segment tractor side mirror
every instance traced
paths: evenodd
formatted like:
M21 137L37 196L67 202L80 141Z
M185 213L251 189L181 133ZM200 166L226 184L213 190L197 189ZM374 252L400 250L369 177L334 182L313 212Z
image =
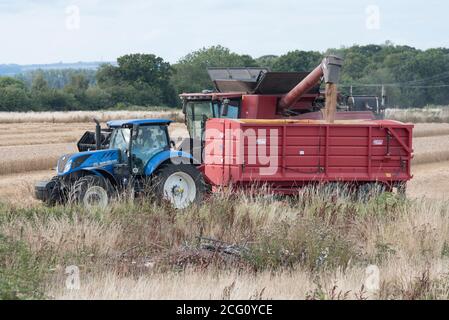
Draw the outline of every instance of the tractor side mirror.
M225 117L228 115L229 107L230 100L228 99L224 99L222 103L222 110L221 115Z

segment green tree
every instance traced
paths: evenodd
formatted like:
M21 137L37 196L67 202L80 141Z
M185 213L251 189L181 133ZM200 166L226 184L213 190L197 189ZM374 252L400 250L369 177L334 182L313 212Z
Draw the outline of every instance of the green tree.
M44 76L43 72L40 71L35 74L33 78L31 88L33 92L40 92L48 90L48 84L44 77Z
M30 109L31 105L31 101L28 92L24 83L20 80L9 77L0 77L0 111L26 111Z
M256 59L256 62L259 67L266 67L272 69L273 69L274 65L277 61L279 58L278 56L274 55L265 55Z
M14 86L8 86L0 89L0 111L26 111L30 110L31 104L30 98L25 90Z
M68 94L73 96L76 101L76 104L82 109L87 108L86 103L87 103L86 92L89 87L89 82L83 74L73 74L71 77L70 83L67 84L64 88L64 92Z
M31 87L33 79L37 74L41 74L47 83L49 88L62 89L70 83L72 76L83 75L88 81L89 85L95 85L95 80L96 70L84 69L52 69L48 70L34 70L25 72L20 74L15 77L22 81L29 87Z
M317 67L324 56L320 53L315 51L301 51L297 50L295 51L291 51L286 54L281 56L277 59L273 65L273 71L296 72L311 71Z
M0 77L0 88L13 87L25 90L26 88L25 84L24 82L14 78L10 77Z
M172 73L172 69L169 63L164 61L163 59L152 54L131 54L117 58L118 66L106 65L101 66L97 73L97 82L99 86L109 92L114 103L125 103L143 105L156 105L160 104L171 105L175 105L174 92L170 79Z
M213 89L213 83L211 82L207 72L207 67L253 67L257 66L256 61L248 55L241 55L232 52L227 48L218 45L207 48L204 48L191 53L182 58L174 67L176 71L172 77L172 81L178 93L189 92L200 92L205 89Z

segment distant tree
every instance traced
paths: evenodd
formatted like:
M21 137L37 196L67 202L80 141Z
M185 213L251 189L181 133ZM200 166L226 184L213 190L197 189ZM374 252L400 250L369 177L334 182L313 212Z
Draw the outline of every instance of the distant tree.
M70 83L72 76L81 75L88 81L89 85L95 85L95 80L96 70L76 69L52 69L50 70L34 70L23 73L16 75L16 78L26 83L27 87L31 87L33 79L38 74L42 75L46 82L49 88L62 89Z
M257 66L256 61L248 55L241 55L232 52L227 48L218 45L198 50L191 53L182 58L178 63L173 66L176 72L172 75L172 81L178 93L187 92L199 92L205 89L213 89L213 83L211 82L207 72L207 67L253 67Z
M66 111L72 110L83 109L82 105L80 106L74 96L63 91L58 89L49 89L33 94L34 101L37 105L39 109L43 110Z
M31 101L27 90L25 84L21 81L17 79L9 77L0 77L0 111L26 111L30 109L31 105Z
M315 67L319 65L323 57L321 53L314 51L298 51L291 51L286 54L281 56L277 59L273 65L273 71L295 72L312 71Z
M86 90L85 97L85 104L86 108L93 110L96 110L105 108L112 107L114 104L111 99L111 94L97 86L91 86Z
M279 58L279 56L273 55L265 55L260 57L255 60L258 66L263 67L267 67L271 69L273 69L274 65Z
M43 72L37 72L34 76L32 81L32 85L31 88L33 92L40 92L48 90L48 84L44 77L44 76Z
M76 104L82 108L83 109L87 107L86 104L87 103L86 98L86 92L89 87L89 82L85 77L83 74L73 74L71 77L70 83L68 84L64 87L64 91L65 93L73 95L76 101Z
M13 87L26 90L25 89L26 87L24 83L18 79L10 77L0 77L0 88Z
M122 80L128 83L145 83L151 85L164 86L168 84L172 73L172 69L169 63L164 61L163 59L152 54L131 54L120 57L117 59L118 65L119 75Z
M152 54L131 54L117 58L118 65L117 67L107 64L101 66L97 73L97 82L100 88L107 90L110 94L112 100L116 103L126 103L142 105L155 105L159 104L174 105L173 90L170 80L172 73L172 69L169 63L164 61L163 59Z
M119 70L117 67L110 64L102 64L97 71L96 76L96 81L99 87L104 89L112 86L119 85L122 80L121 81Z
M8 86L0 88L0 111L26 111L30 110L31 105L31 101L26 91L25 90L15 86Z

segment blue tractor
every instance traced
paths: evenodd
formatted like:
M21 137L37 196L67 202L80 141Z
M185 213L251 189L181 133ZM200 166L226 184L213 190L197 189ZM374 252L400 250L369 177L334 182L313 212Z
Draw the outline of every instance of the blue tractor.
M207 187L194 159L191 154L180 151L174 149L174 143L169 139L168 127L172 121L161 119L143 119L139 120L127 120L111 121L107 123L108 129L103 133L97 121L96 133L85 133L93 135L95 143L86 148L86 144L78 145L79 150L84 152L65 155L60 158L57 165L57 175L50 181L38 182L35 187L36 197L50 205L70 203L77 203L86 207L105 207L124 190L131 190L133 195L143 193L149 188L156 198L169 200L175 208L184 208L193 203L201 202Z

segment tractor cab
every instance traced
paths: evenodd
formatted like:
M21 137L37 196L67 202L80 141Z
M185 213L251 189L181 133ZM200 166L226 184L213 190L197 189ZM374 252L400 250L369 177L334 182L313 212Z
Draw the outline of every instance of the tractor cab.
M153 157L164 151L169 151L171 147L168 131L168 126L171 120L140 120L112 121L108 122L108 127L113 129L110 140L109 149L115 149L120 151L120 163L127 166L131 175L144 175L146 171L147 165Z

